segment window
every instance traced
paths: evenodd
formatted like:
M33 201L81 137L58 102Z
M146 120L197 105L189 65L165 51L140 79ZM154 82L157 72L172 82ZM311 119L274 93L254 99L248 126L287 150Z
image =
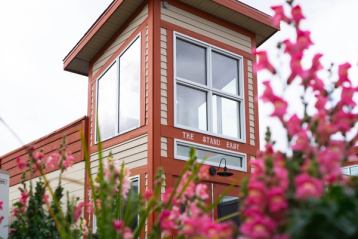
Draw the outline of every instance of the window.
M176 87L175 92L176 96L175 103L175 120L176 126L192 130L205 131L217 135L224 136L240 140L244 140L243 94L242 93L242 58L209 45L175 33L175 77Z
M101 139L108 139L119 134L127 132L140 126L140 80L141 54L140 37L138 37L119 57L98 80L97 101L97 116Z
M234 215L232 214L240 212L239 211L239 199L238 197L230 196L223 196L220 201L220 202L217 206L218 219L226 217L230 217L229 219L225 220L226 221L232 221L236 226L240 226L240 219L239 215ZM229 216L231 216L232 215L232 217Z
M246 159L245 155L232 152L225 150L214 148L197 144L183 142L175 139L175 158L183 160L187 160L190 152L190 148L195 148L198 161L209 165L218 166L221 159L224 158L226 159L226 166L231 169L238 170L246 172Z
M140 191L139 176L134 176L130 178L131 182L131 187L129 193L129 197L131 193L132 194L136 195L136 197L139 195ZM92 232L95 233L96 233L97 229L97 222L96 217L97 216L93 215L92 226ZM135 229L135 228L138 224L138 217L135 217L132 225L128 225L132 228L130 229ZM139 200L138 202L133 202L137 204L135 205L131 205L136 209L133 209L133 211L138 210L138 209L137 205L139 204Z
M352 165L354 166L350 166L342 168L342 173L346 175L354 176L358 176L358 165Z

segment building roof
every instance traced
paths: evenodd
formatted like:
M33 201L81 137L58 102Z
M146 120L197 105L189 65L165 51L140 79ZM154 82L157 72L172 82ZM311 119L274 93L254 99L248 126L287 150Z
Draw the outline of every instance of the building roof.
M95 22L63 60L65 70L87 76L90 62L120 28L125 25L128 20L143 4L146 0L114 0ZM239 1L227 0L176 0L178 1L229 22L248 30L256 35L256 42L258 47L279 29L273 25L270 16Z

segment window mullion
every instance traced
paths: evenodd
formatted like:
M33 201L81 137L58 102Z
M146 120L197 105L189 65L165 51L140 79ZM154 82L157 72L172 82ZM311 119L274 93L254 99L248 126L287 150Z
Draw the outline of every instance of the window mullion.
M212 51L211 47L208 47L206 57L207 55L207 70L206 68L207 74L207 85L209 89L207 97L207 103L208 101L207 110L207 114L208 130L209 132L213 132L213 119L212 121L213 116L212 113L213 115L212 99L212 90L211 92L212 86L212 68L211 51Z
M120 134L119 130L120 128L120 57L118 57L116 66L117 68L117 72L116 76L117 80L117 105L116 109L117 111L116 113L117 117L116 130L116 134Z

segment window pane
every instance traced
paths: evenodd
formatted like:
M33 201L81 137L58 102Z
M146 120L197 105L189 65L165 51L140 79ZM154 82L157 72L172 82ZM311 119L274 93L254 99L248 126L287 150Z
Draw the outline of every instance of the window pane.
M230 196L224 196L221 200L217 207L218 217L218 219L223 218L232 214L236 212L239 212L239 201L238 197ZM225 220L224 221L224 222L231 221L237 225L235 226L240 226L240 217L237 215Z
M358 166L352 166L350 169L350 171L351 175L356 176L358 176Z
M212 51L212 70L213 88L229 93L237 95L239 94L238 75L238 69L239 64L238 60Z
M177 94L176 111L177 122L182 125L197 129L203 130L207 130L207 106L206 99L207 101L206 93L202 91L197 90L184 86L177 84Z
M214 95L212 100L213 106L213 129L214 133L216 133L232 137L239 138L240 134L239 117L239 102L222 97Z
M244 168L243 161L244 160L242 156L235 156L218 151L210 150L209 149L197 148L193 147L196 149L196 153L198 160L204 160L205 158L205 163L211 165L218 166L221 159L224 158L226 159L227 167L233 169ZM188 158L189 156L190 146L183 144L179 143L177 143L177 150L176 154L181 157Z
M176 44L176 72L177 76L194 82L206 85L206 49L204 48L180 39L177 39Z
M117 120L117 109L116 111L117 103L117 86L116 67L114 63L98 81L98 99L97 106L98 122L100 131L100 135L102 139L106 139L111 137L115 135L116 126Z
M140 39L138 38L125 52L120 58L120 80L119 117L119 133L130 130L134 128L139 127L140 121L140 55Z

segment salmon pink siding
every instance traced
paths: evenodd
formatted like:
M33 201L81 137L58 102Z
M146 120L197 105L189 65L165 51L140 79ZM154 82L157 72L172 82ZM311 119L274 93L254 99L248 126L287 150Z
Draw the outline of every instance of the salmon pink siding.
M19 157L27 161L28 159L28 147L32 146L35 151L41 151L47 156L54 152L58 152L58 150L65 141L66 152L67 151L72 154L75 158L75 162L79 162L83 160L83 152L81 142L81 133L86 133L87 122L87 118L82 118L58 130L27 145L5 155L0 158L1 164L1 168L9 172L10 176L10 186L14 186L20 182L23 170L19 170L16 163L16 159Z

